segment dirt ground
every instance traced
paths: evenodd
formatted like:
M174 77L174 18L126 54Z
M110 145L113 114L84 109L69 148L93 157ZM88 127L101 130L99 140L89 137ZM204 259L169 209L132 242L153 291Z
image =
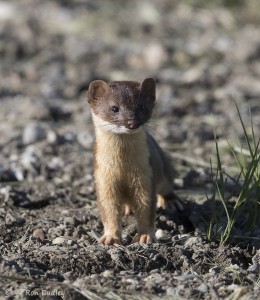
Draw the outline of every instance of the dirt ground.
M260 20L257 1L250 1L251 7L226 7L194 5L191 1L107 1L15 0L0 2L0 253L0 299L236 299L260 299L260 244L250 239L243 243L221 246L216 242L207 242L206 233L210 212L206 194L210 195L211 189L209 169L210 158L215 159L214 127L216 130L226 168L232 173L236 173L230 153L224 145L225 139L235 142L235 129L240 136L242 132L234 104L235 100L247 125L249 122L248 107L252 111L257 137L260 132ZM97 239L102 233L102 226L98 214L92 175L92 158L93 132L90 112L86 102L86 90L93 79L114 80L142 80L146 77L154 77L157 81L157 103L153 118L149 124L150 131L163 148L168 150L178 174L174 183L176 192L185 202L185 212L158 211L156 221L158 243L151 245L129 244L136 229L133 216L124 218L124 246L106 246L98 245Z

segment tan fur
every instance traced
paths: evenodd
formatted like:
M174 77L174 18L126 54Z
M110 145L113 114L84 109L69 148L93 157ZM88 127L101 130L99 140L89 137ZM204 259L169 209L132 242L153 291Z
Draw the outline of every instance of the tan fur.
M111 240L121 242L121 213L122 207L126 204L135 212L138 224L140 234L146 233L151 235L151 239L154 239L154 229L153 227L155 202L152 184L152 169L149 160L149 153L146 140L145 131L141 130L134 134L122 134L118 135L101 129L98 124L98 118L93 114L93 120L95 125L96 131L95 162L94 171L98 202L101 218L103 222L105 233L101 241L106 244L110 244Z
M122 221L122 211L128 212L134 212L138 227L138 232L132 242L152 243L155 239L154 223L156 204L156 194L158 194L158 206L165 207L165 197L172 192L172 185L173 173L170 162L156 142L145 130L143 124L150 118L155 98L155 84L153 79L147 78L141 85L136 82L116 82L109 84L102 81L95 81L91 83L89 90L89 102L91 107L96 138L94 149L94 174L98 205L101 218L104 228L104 234L99 241L104 244L109 244L121 243ZM110 111L113 106L121 106L117 112ZM140 105L145 105L145 112L139 109ZM139 114L139 118L134 115L134 111Z
M151 242L155 240L154 231L155 201L156 189L165 195L171 191L171 184L167 179L164 173L164 166L159 155L156 151L148 148L148 136L144 129L134 134L116 134L102 129L101 120L93 114L93 120L95 125L96 135L94 175L97 193L98 204L102 221L104 225L104 235L100 241L105 244L121 243L121 212L124 205L127 205L135 214L138 225L138 234L133 241L140 241ZM163 201L162 195L160 200Z

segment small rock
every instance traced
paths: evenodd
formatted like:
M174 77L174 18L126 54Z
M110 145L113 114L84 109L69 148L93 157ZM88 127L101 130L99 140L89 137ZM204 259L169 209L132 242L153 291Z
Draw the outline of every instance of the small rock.
M216 266L214 267L213 267L209 269L209 273L213 273L216 274L220 272L220 267Z
M52 170L58 171L59 170L64 166L64 162L63 161L60 157L53 157L48 164L48 167Z
M61 120L67 120L71 118L72 113L70 111L66 110L60 105L51 105L48 107L49 111L49 116L56 122L57 122Z
M72 246L74 242L74 241L69 239L68 241L67 239L67 242L68 246Z
M64 219L64 223L63 221L64 225L70 225L74 226L75 224L75 218L71 217L65 217Z
M139 9L137 10L139 14L139 18L145 23L150 24L157 24L157 23L160 19L160 14L158 10L156 4L155 6L152 2L146 1L142 1L138 2L138 7Z
M45 234L42 228L38 228L34 230L32 234L33 237L38 238L42 240L46 239L45 238Z
M3 1L1 1L0 4L0 17L1 21L11 20L16 17L17 13L16 7L15 5L11 3L7 3Z
M62 274L66 281L67 278L69 280L70 279L72 275L72 271L68 271L68 272Z
M208 290L208 286L207 285L203 283L204 284L202 284L196 289L199 291L203 293L206 293Z
M157 43L150 43L145 49L144 58L146 62L148 68L155 70L159 69L159 68L165 61L167 57L164 49L161 44Z
M77 140L77 136L74 132L68 131L64 133L63 138L65 143L72 143L76 141Z
M178 276L174 276L174 279L176 279L180 281L185 281L192 280L196 278L200 278L201 276L194 274L183 274L185 275Z
M126 282L133 285L137 285L140 283L136 280L131 278L128 278L127 277Z
M14 216L8 212L7 211L5 218L5 224L8 225L12 225L16 220Z
M155 234L156 238L159 239L164 239L165 238L165 234L163 230L162 229L158 229Z
M248 269L247 269L249 272L256 273L260 272L260 265L257 263L254 264L248 267Z
M48 229L48 235L52 237L52 238L55 237L64 235L65 227L65 225L64 224L60 224L60 225L56 227L52 227Z
M85 148L88 149L92 148L93 144L93 135L92 135L88 132L82 132L77 135L77 140L80 145Z
M2 195L5 203L6 202L7 202L9 198L10 194L11 187L9 186L5 186L7 187L0 188L0 195Z
M153 274L145 278L144 277L144 281L152 281L157 284L162 283L164 280L165 282L165 277L162 275L158 273L154 273L156 274Z
M13 171L18 181L22 181L25 180L23 172L19 167L15 167L14 166Z
M47 139L48 143L53 144L55 144L57 141L58 137L55 131L51 130L50 129L47 133Z
M34 148L35 147L31 145L27 147L26 147L25 151L22 153L21 158L21 163L24 168L33 172L33 173L37 173L37 171L39 167L39 159L37 154L36 153L36 149Z
M59 245L64 243L66 239L63 237L59 237L55 238L52 242L54 245Z
M177 288L170 287L166 289L166 294L170 296L179 296L178 290L179 291Z
M224 286L225 284L225 282L221 281L219 282L218 282L214 284L214 288L218 289ZM232 285L231 285L227 287L230 288L230 290Z
M7 182L16 181L18 180L14 171L15 170L13 170L9 168L4 168L0 167L0 182Z
M252 262L255 264L260 264L260 249L258 250L257 251L257 252L252 259Z
M164 82L168 83L172 83L176 84L180 82L182 74L182 72L181 71L170 68L164 68L166 69L162 69L159 74L159 78Z
M187 71L183 73L182 79L182 83L187 84L192 84L200 82L203 79L205 71L203 67L195 67L195 68L187 70Z
M113 272L109 270L105 270L105 271L101 273L102 276L106 278L111 277L113 277Z
M33 122L34 123L30 123L25 127L22 138L23 144L25 144L26 145L35 143L45 138L46 136L46 132L45 128L37 123Z
M185 246L200 245L202 243L202 239L199 237L190 237L190 239L189 237L185 243Z

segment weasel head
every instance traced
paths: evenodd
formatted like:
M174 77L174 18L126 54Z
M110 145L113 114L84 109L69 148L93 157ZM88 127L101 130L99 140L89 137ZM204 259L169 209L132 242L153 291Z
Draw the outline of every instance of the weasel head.
M95 125L101 129L115 133L122 134L129 134L138 132L144 124L148 121L151 116L155 101L155 82L153 78L146 78L142 83L131 81L116 81L108 83L101 80L96 80L90 83L88 91L88 100L92 113Z

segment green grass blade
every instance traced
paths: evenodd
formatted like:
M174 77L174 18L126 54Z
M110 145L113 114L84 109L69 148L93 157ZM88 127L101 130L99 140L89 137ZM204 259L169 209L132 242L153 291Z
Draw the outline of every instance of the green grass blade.
M234 101L240 121L241 124L243 129L244 134L249 150L251 154L251 156L253 156L253 152L250 142L248 134L243 121L242 117L236 102Z

